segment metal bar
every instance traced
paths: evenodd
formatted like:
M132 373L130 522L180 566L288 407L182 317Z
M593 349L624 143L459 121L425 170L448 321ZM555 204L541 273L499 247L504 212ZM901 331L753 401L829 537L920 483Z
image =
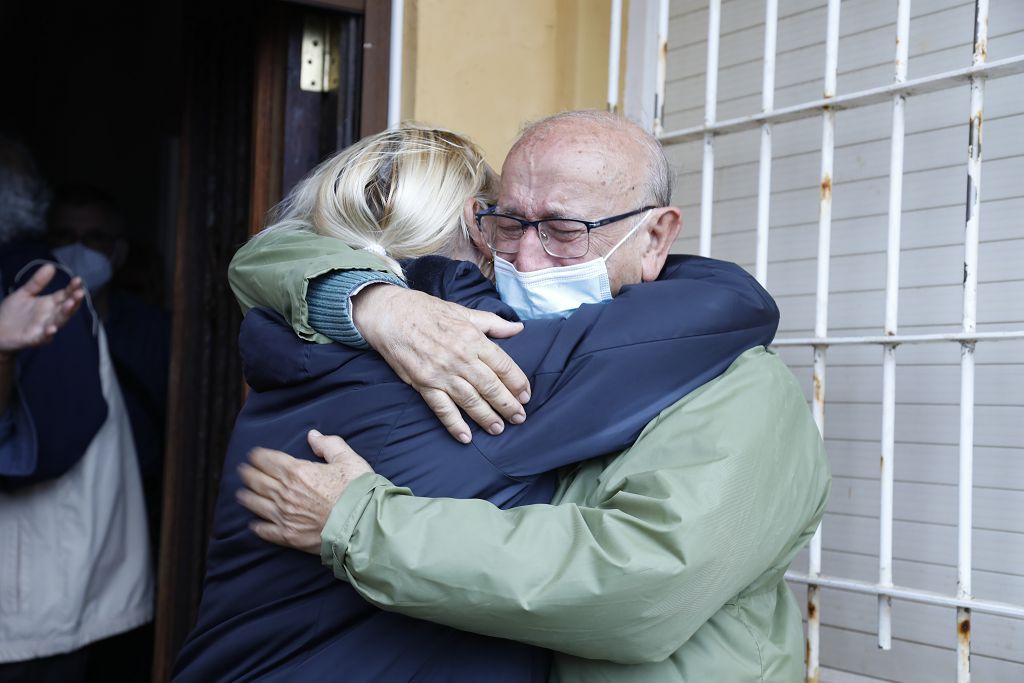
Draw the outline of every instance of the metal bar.
M959 598L970 598L972 593L973 456L974 428L975 342L963 342L961 346L961 382L958 505L958 549L957 594ZM982 153L982 129L985 79L979 76L971 79L971 100L967 173L967 204L966 209L962 331L966 335L975 333L977 308L980 188ZM968 683L970 679L970 608L960 606L957 610L958 683ZM986 63L989 14L989 0L976 0L975 7L974 48L972 66L980 66Z
M893 504L894 482L895 428L895 362L896 345L886 345L883 349L882 433L881 437L880 488L879 583L884 586L893 586ZM878 646L884 650L891 650L891 622L892 604L891 597L880 595L878 607Z
M755 129L767 122L778 124L818 116L826 106L836 112L890 101L895 94L902 94L909 97L948 89L981 76L992 79L1024 73L1024 55L1021 55L931 76L914 79L901 83L837 96L832 99L822 99L768 112L719 121L711 125L701 125L664 133L658 137L663 144L671 144L701 139L706 133L723 134Z
M815 337L827 337L830 256L835 119L835 110L825 105L822 118L822 131L820 189L815 328ZM839 40L840 0L829 0L827 14L825 75L823 97L827 102L836 96ZM808 588L808 623L806 680L817 683L820 677L820 605L817 585L810 584ZM813 407L814 418L820 432L824 438L826 363L827 346L814 346ZM809 575L814 576L821 572L821 525L810 541L809 554Z
M389 67L388 103L387 122L388 128L393 128L399 125L401 121L401 104L403 65L404 5L404 0L391 0L391 21Z
M787 572L785 578L790 581L803 584L814 584L822 587L870 595L882 595L910 602L937 606L963 608L983 613L1011 618L1024 619L1024 606L1001 602L953 597L938 593L896 586L882 586L868 582L844 578L818 575L812 576L795 572Z
M828 337L784 338L774 340L771 346L842 346L875 344L886 345L945 342L1007 341L1024 339L1024 330L1015 332L985 332L969 334L924 334L916 335Z
M884 586L893 586L893 510L895 434L896 345L885 345L883 351L882 431L881 437L879 583ZM904 150L905 116L906 95L896 94L893 98L888 219L885 336L897 335L898 316ZM910 0L898 0L896 46L894 61L894 83L898 84L906 81L910 24ZM878 606L878 646L884 650L891 650L891 625L892 603L891 596L880 595Z
M622 0L612 0L611 7L610 26L607 107L608 111L615 113L618 107L620 68L622 21Z
M626 49L624 95L620 106L624 116L636 121L644 128L653 131L655 115L654 105L657 98L657 56L652 48L658 42L658 12L659 6L655 0L637 0L626 4L627 17L623 23L628 28Z
M704 125L707 128L714 125L716 120L720 25L720 8L721 0L711 0L709 4L708 37ZM700 222L699 255L706 257L710 256L712 209L714 182L714 133L703 134L703 151Z
M666 86L668 45L669 7L669 0L659 0L658 11L657 38L657 49L658 47L656 66L655 99L653 131L656 136L662 132L665 107L664 103Z
M767 279L769 213L770 208L772 155L771 123L765 122L761 128L761 141L758 186L757 235L755 275L761 285L766 287ZM775 74L778 12L778 0L766 0L765 33L763 67L762 112L770 112L774 107Z

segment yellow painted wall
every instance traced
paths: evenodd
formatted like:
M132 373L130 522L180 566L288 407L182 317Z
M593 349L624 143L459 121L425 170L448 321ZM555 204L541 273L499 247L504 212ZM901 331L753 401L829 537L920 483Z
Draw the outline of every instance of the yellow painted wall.
M445 126L467 134L483 146L489 162L498 169L523 123L566 109L606 108L610 0L406 0L403 67L403 119Z

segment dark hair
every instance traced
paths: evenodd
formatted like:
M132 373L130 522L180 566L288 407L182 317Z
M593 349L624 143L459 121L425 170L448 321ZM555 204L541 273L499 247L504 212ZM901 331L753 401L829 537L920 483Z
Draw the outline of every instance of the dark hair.
M124 217L120 207L113 195L98 187L85 184L70 184L58 187L54 194L49 213L51 220L55 212L61 208L74 207L95 207L101 209L110 217L109 230L114 236L123 236L124 230Z
M0 131L0 244L4 244L24 235L41 235L45 228L45 218L51 195L50 188L39 172L31 153L25 145L13 136Z

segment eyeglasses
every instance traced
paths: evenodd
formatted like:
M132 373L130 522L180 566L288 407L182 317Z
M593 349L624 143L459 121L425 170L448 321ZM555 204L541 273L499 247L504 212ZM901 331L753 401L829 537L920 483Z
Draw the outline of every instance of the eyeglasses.
M587 254L590 246L590 231L655 208L653 205L644 207L625 213L593 221L587 221L575 219L553 218L530 221L511 215L497 213L495 207L475 214L477 224L488 246L496 252L506 254L518 253L522 239L530 226L536 229L541 243L546 253L556 258L578 258Z

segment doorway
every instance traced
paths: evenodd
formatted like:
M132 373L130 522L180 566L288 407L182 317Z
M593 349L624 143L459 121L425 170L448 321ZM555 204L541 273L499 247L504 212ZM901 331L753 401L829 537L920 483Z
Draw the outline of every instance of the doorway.
M5 106L0 111L0 127L22 139L35 153L42 171L54 186L86 184L101 189L120 206L136 260L149 255L138 281L171 317L167 382L162 439L162 477L152 494L158 582L151 679L168 680L176 654L195 619L205 571L206 542L227 442L245 392L236 341L241 315L227 284L226 267L237 248L262 227L268 210L317 163L332 152L386 126L390 3L386 0L232 0L216 3L186 0L145 3L110 0L54 6L23 1L0 6L0 59Z
M386 126L387 66L390 4L381 0L298 3L265 0L259 3L232 3L214 10L198 3L187 3L184 24L190 35L182 126L174 288L175 321L169 395L168 432L153 679L168 679L177 652L194 621L201 593L207 536L229 435L244 392L236 339L241 314L226 281L227 266L237 247L262 227L268 210L326 155Z

